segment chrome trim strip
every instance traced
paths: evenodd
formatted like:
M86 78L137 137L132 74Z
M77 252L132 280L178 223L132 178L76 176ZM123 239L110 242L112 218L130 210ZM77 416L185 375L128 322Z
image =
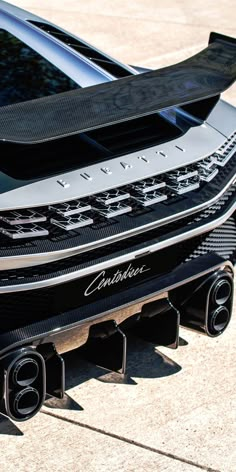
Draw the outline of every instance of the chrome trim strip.
M82 213L91 210L91 205L81 200L76 200L69 203L62 203L57 205L53 205L49 206L49 210L50 210L56 214L64 217L81 214ZM1 219L1 214L0 217Z
M130 198L130 194L127 192L123 190L117 189L113 189L112 191L104 192L95 196L97 202L107 206L112 204L126 200Z
M108 205L102 204L98 202L98 203L93 206L93 209L97 212L102 215L107 219L114 218L123 214L125 214L132 211L132 207L128 205L125 203L119 201Z
M236 209L236 203L235 201L231 208L221 217L211 222L194 229L182 234L158 243L151 245L143 250L141 249L110 260L75 272L70 274L65 274L61 276L46 280L17 285L0 287L0 293L6 293L15 292L38 289L40 288L53 286L79 278L83 277L101 270L107 269L132 260L143 255L157 251L178 243L180 242L184 243L184 241L198 235L209 231L221 225L233 214Z
M32 224L24 225L20 225L10 226L7 228L0 227L0 233L4 234L5 235L14 240L19 240L27 238L31 238L44 236L48 236L48 230L37 225L38 224L30 223Z
M160 202L167 200L167 195L161 193L155 190L154 191L150 191L145 193L137 193L137 195L133 195L132 198L133 199L144 207L147 207Z
M111 159L101 163L95 164L73 171L62 174L9 191L0 195L0 211L28 208L30 203L30 208L59 203L85 197L87 196L130 184L136 181L155 176L182 167L189 165L202 159L216 152L225 142L225 138L215 130L204 124L200 126L191 128L186 134L176 139L169 142L151 147L141 151L137 151L123 156ZM63 187L58 183L58 179L69 183L68 187ZM160 150L164 152L165 156L160 154ZM181 152L180 148L184 148L185 152ZM110 171L105 173L104 168Z
M53 218L50 219L51 224L59 227L67 231L82 227L87 226L93 223L93 219L92 219L83 213L79 213L81 214L77 214L70 216L68 216Z
M24 224L36 223L41 222L45 222L47 219L47 217L35 211L30 210L16 211L12 210L7 214L3 214L5 215L0 214L0 220L12 226Z
M167 184L167 188L169 188L174 194L181 195L188 192L198 189L200 186L200 181L198 176L189 179L178 182L173 182L169 181ZM200 178L202 179L201 175Z
M153 177L148 179L147 179L136 182L130 185L131 190L133 190L135 192L142 194L144 194L155 191L155 190L159 190L167 186L165 181L158 180L158 178Z

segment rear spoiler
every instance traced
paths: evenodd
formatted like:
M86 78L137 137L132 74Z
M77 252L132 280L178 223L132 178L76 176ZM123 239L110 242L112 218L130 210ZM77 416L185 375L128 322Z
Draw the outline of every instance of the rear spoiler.
M175 106L180 106L212 98L213 107L221 93L233 84L236 78L236 39L215 33L211 33L208 47L192 57L178 64L160 69L81 89L71 91L0 108L0 140L17 143L33 144L64 137L148 115Z

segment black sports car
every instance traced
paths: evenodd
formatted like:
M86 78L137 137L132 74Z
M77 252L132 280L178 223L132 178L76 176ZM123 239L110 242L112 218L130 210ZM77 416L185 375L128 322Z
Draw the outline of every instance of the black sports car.
M0 181L0 389L1 412L16 420L27 420L39 410L47 394L61 398L64 392L65 373L62 353L80 347L83 355L105 367L125 374L127 333L131 330L148 341L177 348L179 324L214 337L223 333L230 321L233 297L233 266L236 254L235 172L236 158L236 109L220 99L220 94L236 80L236 40L216 33L211 33L208 46L198 54L179 64L159 70L150 71L122 64L87 43L50 23L0 0L0 82L0 136L1 158Z

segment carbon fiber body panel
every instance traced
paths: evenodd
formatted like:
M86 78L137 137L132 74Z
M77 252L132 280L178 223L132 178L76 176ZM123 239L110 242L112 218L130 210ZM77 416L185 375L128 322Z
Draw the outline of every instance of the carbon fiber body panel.
M236 47L233 40L222 36L216 37L204 51L176 66L171 66L158 71L149 72L133 77L124 78L116 82L112 82L52 96L53 97L39 99L2 108L0 127L0 139L12 142L25 143L36 143L67 136L142 116L175 106L190 103L219 95L234 82L236 75L235 59L236 55Z
M147 278L147 282L131 284L132 287L122 290L122 298L120 290L116 291L110 289L107 294L98 300L92 301L75 309L71 309L61 313L61 309L57 309L54 316L46 316L44 320L38 321L34 319L32 324L25 322L23 317L16 329L4 329L0 335L0 351L2 354L8 350L18 346L30 343L37 344L42 343L54 342L59 352L63 352L80 346L87 341L90 326L103 320L116 320L116 312L127 309L130 305L143 301L148 303L151 298L159 293L163 293L180 287L184 284L197 279L219 269L227 268L232 275L232 265L228 263L224 263L223 259L215 253L209 254L179 265L172 271L159 277L153 277ZM76 288L76 305L78 302L78 285ZM63 295L67 295L67 303L70 303L68 298L69 292L65 291ZM84 337L83 329L84 325L86 333ZM35 297L31 292L30 297ZM85 287L88 288L88 280ZM65 290L71 290L68 286ZM31 304L31 315L33 314ZM117 318L118 324L121 320ZM15 311L13 306L12 314ZM149 268L145 263L145 267ZM49 306L47 300L46 305Z

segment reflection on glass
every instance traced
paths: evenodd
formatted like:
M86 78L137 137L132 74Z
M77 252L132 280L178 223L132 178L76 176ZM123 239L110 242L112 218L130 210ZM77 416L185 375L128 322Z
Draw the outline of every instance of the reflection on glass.
M30 100L79 88L79 86L56 67L50 63L36 52L17 38L6 31L0 29L0 106L5 106L24 101Z

